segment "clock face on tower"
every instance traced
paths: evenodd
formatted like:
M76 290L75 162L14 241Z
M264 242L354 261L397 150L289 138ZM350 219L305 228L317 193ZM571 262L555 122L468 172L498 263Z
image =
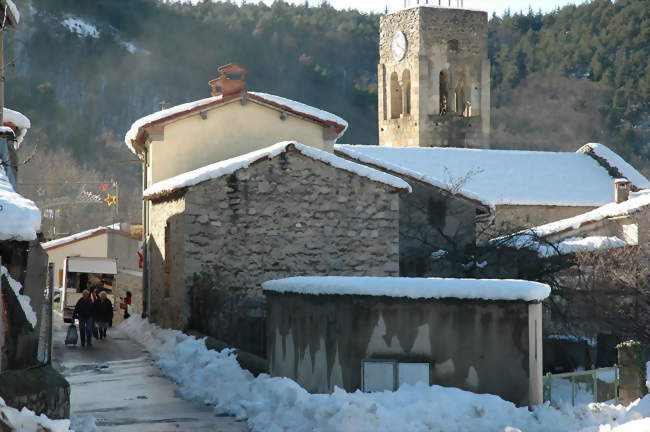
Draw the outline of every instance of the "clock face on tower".
M391 47L392 51L393 58L397 61L399 61L403 59L406 53L407 49L407 41L406 37L403 32L399 31L394 34Z

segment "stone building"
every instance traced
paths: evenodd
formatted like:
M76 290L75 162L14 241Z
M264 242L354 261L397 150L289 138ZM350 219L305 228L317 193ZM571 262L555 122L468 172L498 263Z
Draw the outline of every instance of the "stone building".
M254 152L207 166L158 183L145 191L145 198L151 202L151 238L149 244L149 256L151 284L151 319L161 326L179 329L191 329L211 335L233 346L264 355L264 304L260 284L266 280L296 275L330 275L397 276L399 272L399 216L400 194L410 191L409 185L398 178L301 144L285 142Z
M440 147L489 148L490 120L490 68L487 49L487 12L419 6L382 16L380 22L380 62L378 66L379 124L379 142L381 146L394 147Z
M278 96L246 90L246 68L230 64L219 67L220 77L208 83L212 89L211 97L162 110L135 121L125 136L125 143L143 162L143 190L159 182L208 165L261 149L282 141L294 140L327 152L332 152L334 143L345 131L348 125L345 120L328 112ZM150 206L146 200L143 204L143 221L144 229L143 310L146 315L151 301L149 261L149 246L152 234Z
M453 196L470 197L490 210L489 217L482 216L478 221L476 238L480 241L581 214L612 202L613 186L617 178L630 178L630 190L638 190L650 187L650 182L643 175L603 144L586 144L575 153L478 149L438 148L393 148L378 146L348 145L335 145L335 152L340 155L404 177L423 178L445 190Z
M473 392L495 394L518 405L534 405L542 403L541 301L550 294L548 285L523 281L460 279L318 277L295 277L264 283L264 292L268 299L268 349L269 373L273 376L289 377L312 393L329 393L338 387L348 391L391 391L406 383L456 387Z

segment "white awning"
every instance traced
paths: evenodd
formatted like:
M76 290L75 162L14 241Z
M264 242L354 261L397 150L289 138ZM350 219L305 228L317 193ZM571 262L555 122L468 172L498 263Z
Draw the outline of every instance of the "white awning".
M67 257L67 272L85 273L108 274L117 274L117 260L113 258L99 258L77 257Z

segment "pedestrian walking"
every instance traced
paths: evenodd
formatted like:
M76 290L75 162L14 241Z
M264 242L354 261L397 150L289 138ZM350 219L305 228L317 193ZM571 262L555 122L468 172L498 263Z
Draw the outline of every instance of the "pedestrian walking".
M111 302L108 298L106 292L102 291L99 295L99 298L95 304L95 319L97 324L98 330L98 339L102 340L106 338L107 334L107 330L113 318L113 306Z
M126 297L122 298L122 302L120 306L124 311L124 318L125 320L129 318L131 314L132 295L130 291L126 291Z
M73 319L79 319L79 329L82 348L84 345L92 346L92 339L93 319L95 307L94 303L90 297L90 293L88 290L84 290L81 297L76 304L73 313Z

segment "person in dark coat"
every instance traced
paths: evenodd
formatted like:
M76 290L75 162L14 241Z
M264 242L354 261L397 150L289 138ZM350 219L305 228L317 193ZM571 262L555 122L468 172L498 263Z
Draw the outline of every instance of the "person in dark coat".
M107 297L106 291L99 294L99 298L95 304L95 319L97 324L98 330L98 337L100 340L106 338L109 325L113 318L113 306L111 302Z
M81 297L76 304L73 313L73 319L79 319L79 329L82 348L84 345L92 346L92 338L93 318L95 311L95 307L94 303L90 297L90 293L88 290L84 290Z

